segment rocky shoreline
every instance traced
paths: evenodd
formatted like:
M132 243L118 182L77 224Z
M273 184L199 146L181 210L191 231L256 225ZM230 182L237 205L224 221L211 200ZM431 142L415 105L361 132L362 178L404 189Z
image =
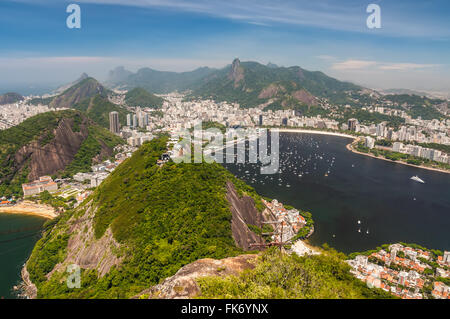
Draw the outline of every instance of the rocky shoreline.
M24 264L23 269L22 267L21 274L22 282L17 286L13 288L17 293L18 298L25 299L36 299L37 297L37 287L31 282L28 270L27 269L26 264Z

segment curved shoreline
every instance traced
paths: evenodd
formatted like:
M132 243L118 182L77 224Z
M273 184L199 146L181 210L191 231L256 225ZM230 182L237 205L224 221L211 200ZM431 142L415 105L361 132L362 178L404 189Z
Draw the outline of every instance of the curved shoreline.
M5 207L0 207L0 213L10 214L14 214L29 215L41 217L48 219L55 219L58 215L53 207L45 205L39 204L29 201L23 201L13 206Z
M354 153L367 156L376 159L387 161L393 163L404 165L416 168L429 170L438 172L443 173L450 174L450 171L440 169L431 167L414 165L415 164L411 164L401 161L395 161L382 157L378 157L372 154L360 152L356 150L352 147L352 143L348 144L347 144L346 148L350 151Z
M382 157L378 157L372 154L360 152L356 150L352 147L352 143L358 139L359 137L342 133L329 132L325 131L308 130L302 129L279 129L279 132L302 133L335 136L353 139L353 142L346 145L346 149L354 153L370 157L376 159L387 161L389 162L412 167L417 168L429 170L442 173L450 174L450 171L431 167L424 166L420 166L400 161L395 161Z
M342 137L346 138L357 139L358 137L352 135L341 133L324 131L301 129L278 129L279 132L296 133L316 134L323 135L329 135Z

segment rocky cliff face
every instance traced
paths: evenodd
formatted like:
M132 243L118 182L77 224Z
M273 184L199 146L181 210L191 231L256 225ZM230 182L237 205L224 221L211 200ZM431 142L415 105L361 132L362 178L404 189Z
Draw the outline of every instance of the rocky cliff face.
M233 237L237 245L238 246L245 250L258 250L255 248L251 247L251 244L255 244L263 242L262 238L250 230L247 225L249 224L260 227L263 220L262 215L255 207L253 199L250 197L245 196L240 198L234 186L231 182L227 182L227 193L226 197L230 205L230 209L232 213L232 220L231 225Z
M164 280L162 283L143 291L134 298L164 299L183 299L194 298L200 293L200 289L197 283L197 279L208 276L222 276L237 275L244 270L249 269L253 269L258 255L243 255L235 257L227 258L221 260L207 259L203 259L196 261L181 268L175 275Z
M67 247L67 255L64 261L56 265L54 269L46 277L50 278L54 272L65 271L68 265L75 264L84 269L96 269L100 277L104 276L114 266L120 265L123 259L112 252L119 250L120 245L113 237L111 230L109 228L99 240L95 239L93 227L93 221L96 210L90 206L88 202L86 212L80 217L76 218L72 218L68 221L69 229L68 231L71 235Z
M54 136L47 144L42 145L48 133L46 133L39 137L31 143L24 146L17 151L14 156L14 164L16 171L20 170L26 165L28 165L29 171L28 180L34 180L43 175L52 175L65 169L74 159L82 144L89 135L89 128L90 122L86 117L82 117L82 121L79 126L79 130L74 129L74 118L63 118L55 129L50 133ZM112 156L112 151L103 141L99 141L102 146L102 150L98 157Z
M23 147L15 154L15 163L17 163L18 167L22 167L24 162L29 160L29 166L30 172L28 178L33 181L40 176L47 175L51 175L65 168L73 159L81 145L88 135L88 131L86 123L82 124L79 132L74 132L72 128L73 126L73 119L63 119L58 126L53 132L54 138L51 142L41 147L41 142L42 138L35 141L30 144Z
M241 67L239 59L235 59L232 64L230 72L228 76L228 79L234 82L234 86L236 89L244 78L244 69Z

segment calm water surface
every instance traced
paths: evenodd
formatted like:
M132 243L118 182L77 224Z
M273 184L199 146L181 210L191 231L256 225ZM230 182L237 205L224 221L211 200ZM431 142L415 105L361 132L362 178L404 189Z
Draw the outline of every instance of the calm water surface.
M316 229L310 240L312 244L319 245L326 243L345 253L372 249L381 244L401 241L420 244L426 247L450 251L450 174L441 173L389 162L349 152L345 147L351 140L347 138L322 135L291 133L280 133L280 161L281 173L273 175L260 175L258 164L225 164L230 171L253 186L259 194L311 212L315 221ZM422 184L409 179L416 174L427 183Z
M28 258L35 244L39 237L39 233L45 221L44 218L26 215L6 214L0 213L0 298L15 298L12 287L20 282L20 272L23 265Z

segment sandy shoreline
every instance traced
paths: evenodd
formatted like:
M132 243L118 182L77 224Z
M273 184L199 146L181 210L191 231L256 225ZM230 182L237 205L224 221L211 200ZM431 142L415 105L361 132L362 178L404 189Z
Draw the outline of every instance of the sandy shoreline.
M58 215L53 207L47 205L43 205L39 204L29 201L23 201L13 206L5 207L0 207L0 213L15 214L32 215L41 217L49 219L52 219L58 216Z
M377 159L386 161L397 164L409 166L417 168L429 170L443 173L450 174L450 171L431 167L424 166L420 166L400 161L395 161L382 157L378 157L372 154L360 152L356 150L352 147L352 143L349 143L346 147L348 150L354 153L370 157ZM279 129L279 132L305 133L311 134L328 135L350 138L354 140L358 139L358 137L342 133L329 132L325 131L306 130L302 129Z
M335 132L321 131L302 129L278 129L279 132L301 133L314 134L325 135L329 135L343 137L347 138L356 139L357 137L352 135L341 133Z

